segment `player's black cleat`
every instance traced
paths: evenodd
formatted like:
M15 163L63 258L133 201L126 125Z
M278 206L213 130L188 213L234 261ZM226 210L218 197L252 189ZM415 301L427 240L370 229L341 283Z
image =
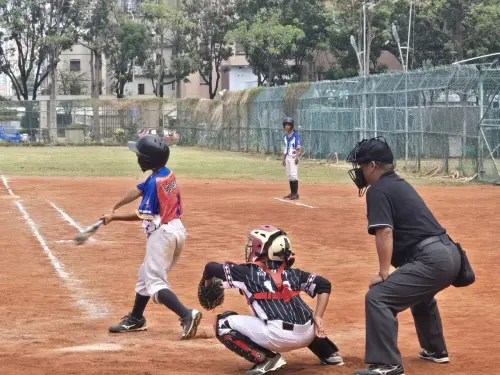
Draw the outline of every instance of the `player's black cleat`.
M326 358L322 358L320 359L321 363L321 365L336 365L340 366L345 364L344 363L342 357L337 353L333 353L333 354Z
M246 375L256 375L265 374L272 371L275 371L282 368L286 365L286 361L281 354L277 353L275 357L269 358L262 363L256 364L244 374Z
M297 194L291 194L290 198L288 199L293 200L297 200L299 199L299 195Z
M289 194L285 196L284 195L283 199L290 199L292 196L292 194Z
M183 334L180 340L190 339L196 335L197 329L202 317L202 313L200 311L193 309L187 317L183 319L180 319L183 330Z
M441 353L438 353L432 352L424 349L419 352L419 357L422 359L432 361L436 363L448 363L449 361L449 357L447 352L445 351Z
M404 375L404 370L402 366L400 365L389 365L375 364L370 366L368 367L370 368L356 371L355 375Z
M138 319L133 317L130 312L127 316L123 317L119 324L109 327L109 333L120 333L147 330L146 319L143 317L142 319Z

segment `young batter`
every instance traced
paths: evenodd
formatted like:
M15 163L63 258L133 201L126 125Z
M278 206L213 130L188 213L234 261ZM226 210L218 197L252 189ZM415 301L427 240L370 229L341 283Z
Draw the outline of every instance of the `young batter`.
M307 347L318 357L323 365L343 365L343 360L338 354L338 348L327 338L323 321L323 315L327 306L331 289L330 281L320 276L292 267L294 260L290 240L285 232L275 227L267 225L250 230L246 252L246 264L235 264L230 262L220 263L211 262L206 265L203 275L206 285L210 285L213 277L223 280L223 288L238 288L246 298L253 316L243 315L230 311L217 315L215 326L216 336L226 347L254 364L245 375L256 375L274 371L284 366L286 362L281 353ZM317 308L314 312L298 294L302 291L312 297L318 296Z
M282 164L286 167L287 174L290 186L291 193L284 197L284 199L296 200L299 198L298 191L298 169L299 157L301 150L300 137L298 133L294 131L294 120L288 117L283 120L283 127L287 134L284 136L284 147Z
M186 230L181 220L183 209L181 197L174 173L166 167L169 156L169 149L159 136L147 135L140 138L139 142L129 142L128 147L138 155L138 163L143 172L151 170L151 175L128 194L114 206L111 214L103 215L104 226L113 221L129 221L142 220L142 225L147 236L146 251L144 260L139 269L136 287L136 295L133 310L116 325L110 327L109 332L116 333L146 330L146 320L143 314L147 304L152 297L153 302L163 304L179 316L183 330L182 339L192 338L195 334L202 315L198 310L186 308L171 290L167 278L167 274L177 261L183 249L186 238ZM135 200L140 197L143 197L138 209L133 213L121 215L114 213L118 208Z

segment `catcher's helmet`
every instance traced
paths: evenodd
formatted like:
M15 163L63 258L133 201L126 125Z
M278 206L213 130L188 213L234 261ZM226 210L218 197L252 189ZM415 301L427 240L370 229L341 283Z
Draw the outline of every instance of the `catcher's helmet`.
M266 255L270 259L274 261L285 261L290 266L294 260L290 240L285 231L270 225L264 225L253 229L249 232L248 239L248 243L245 249L245 257L247 262L253 262Z
M283 128L286 124L290 124L293 129L294 127L294 122L293 118L289 117L286 117L283 121Z
M138 162L142 170L144 171L165 166L169 158L170 151L168 145L158 136L148 134L143 136L136 142L128 142L128 148L138 155Z

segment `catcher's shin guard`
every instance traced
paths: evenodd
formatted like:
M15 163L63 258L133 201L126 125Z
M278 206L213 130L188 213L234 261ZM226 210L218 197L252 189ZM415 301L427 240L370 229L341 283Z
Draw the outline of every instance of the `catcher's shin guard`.
M313 341L308 345L308 348L321 360L329 357L333 354L338 352L338 348L332 341L327 338L323 338L315 337Z
M231 327L229 323L225 318L232 315L238 315L234 312L229 311L218 315L215 324L215 330L217 339L228 349L249 361L256 364L261 364L269 358L275 357L274 353L266 349L255 343L245 336L233 329Z

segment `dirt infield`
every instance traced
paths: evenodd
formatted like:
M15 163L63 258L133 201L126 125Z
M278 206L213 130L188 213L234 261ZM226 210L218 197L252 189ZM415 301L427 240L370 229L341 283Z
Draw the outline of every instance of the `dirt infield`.
M2 323L0 327L0 374L242 374L251 364L227 351L215 338L211 326L214 313L205 311L198 339L185 342L179 342L180 327L178 319L163 306L151 304L146 309L149 331L118 335L108 335L107 326L115 323L132 308L137 271L143 256L144 238L139 223L114 223L96 233L95 240L79 247L69 242L77 230L73 225L87 226L112 207L115 201L138 181L134 179L21 178L7 176L11 192L0 182L0 229L1 261L0 286ZM254 225L271 223L288 231L297 254L297 267L322 274L332 282L333 290L326 316L327 328L331 338L339 346L346 365L340 368L322 367L307 349L285 355L289 364L279 374L350 374L362 365L364 345L364 297L370 277L377 269L377 259L372 237L366 233L365 204L352 185L301 185L301 206L272 199L286 194L286 184L233 181L189 180L178 178L186 204L184 221L189 233L188 241L180 262L169 275L172 287L187 306L198 307L196 289L205 263L212 260L242 260L247 231ZM409 310L400 315L399 342L407 374L467 374L494 373L500 347L500 335L498 298L500 291L498 228L494 225L500 201L498 186L476 186L472 187L418 188L437 217L455 239L464 245L477 272L478 281L471 287L463 289L450 288L438 295L451 361L448 365L431 364L417 359L419 347ZM227 291L223 309L247 313L245 302L236 290ZM316 302L305 296L312 307Z

